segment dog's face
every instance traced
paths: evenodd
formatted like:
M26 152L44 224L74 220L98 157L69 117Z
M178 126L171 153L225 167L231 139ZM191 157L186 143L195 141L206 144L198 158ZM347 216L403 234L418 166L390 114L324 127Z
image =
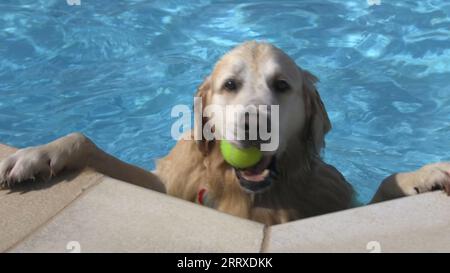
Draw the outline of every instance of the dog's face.
M293 138L302 138L306 145L316 146L316 152L322 147L324 134L329 130L329 121L314 85L316 78L308 72L300 69L283 51L269 44L252 42L247 42L237 47L222 57L215 67L212 74L208 77L199 89L198 95L203 97L205 105L214 105L234 111L227 111L225 115L217 115L213 112L210 116L210 122L214 127L216 139L226 139L239 147L257 146L259 148L265 144L273 149L264 152L263 160L251 168L236 170L236 174L245 190L258 191L269 187L276 178L275 158L280 156L288 150L289 140ZM264 138L260 135L261 128L267 129L271 139ZM244 133L244 139L237 133L240 128ZM225 108L228 106L244 106L233 108ZM251 129L256 133L251 138ZM274 111L274 106L278 107L278 111Z

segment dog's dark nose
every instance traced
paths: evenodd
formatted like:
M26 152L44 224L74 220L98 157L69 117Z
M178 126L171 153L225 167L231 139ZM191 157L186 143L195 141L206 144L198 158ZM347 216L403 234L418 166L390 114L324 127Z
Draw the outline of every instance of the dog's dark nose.
M243 147L255 146L259 146L260 144L269 142L270 140L262 138L262 132L270 133L271 127L270 115L264 114L260 114L258 111L257 115L250 118L250 114L246 113L243 128L245 132L245 139L240 141Z
M248 120L246 120L245 123L244 127L246 134L250 132L250 124Z

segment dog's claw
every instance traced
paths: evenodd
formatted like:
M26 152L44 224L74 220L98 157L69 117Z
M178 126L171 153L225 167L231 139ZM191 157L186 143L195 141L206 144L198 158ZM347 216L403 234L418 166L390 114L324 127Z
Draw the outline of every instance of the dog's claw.
M44 163L49 160L47 155L43 149L39 147L32 148L27 148L16 151L14 154L8 157L2 161L0 161L0 188L11 188L15 185L27 180L36 181L36 175L39 175L41 173L51 173L48 166Z
M443 190L448 194L446 195L450 196L450 172L444 171L445 175L446 173L446 178L447 178L445 182L443 184Z
M450 197L450 162L441 162L439 163L429 164L423 167L419 170L422 174L422 180L423 182L421 186L423 192L437 190L441 190L445 192Z

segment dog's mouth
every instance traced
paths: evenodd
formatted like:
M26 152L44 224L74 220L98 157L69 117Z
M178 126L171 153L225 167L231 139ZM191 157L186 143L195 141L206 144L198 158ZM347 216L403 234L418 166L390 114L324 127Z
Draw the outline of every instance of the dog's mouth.
M236 175L238 177L241 187L245 190L252 193L260 192L270 187L277 176L277 172L275 164L275 156L271 155L265 155L257 164L251 167L243 169L235 169Z

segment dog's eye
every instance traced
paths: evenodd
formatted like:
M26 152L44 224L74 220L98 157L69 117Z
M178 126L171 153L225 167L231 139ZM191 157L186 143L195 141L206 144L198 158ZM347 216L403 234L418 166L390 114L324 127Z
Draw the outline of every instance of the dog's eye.
M284 80L275 80L273 84L273 87L275 91L280 92L284 92L290 89L290 85Z
M229 80L226 80L224 84L224 88L229 91L236 91L238 87L238 85L236 81L232 79L227 79Z

